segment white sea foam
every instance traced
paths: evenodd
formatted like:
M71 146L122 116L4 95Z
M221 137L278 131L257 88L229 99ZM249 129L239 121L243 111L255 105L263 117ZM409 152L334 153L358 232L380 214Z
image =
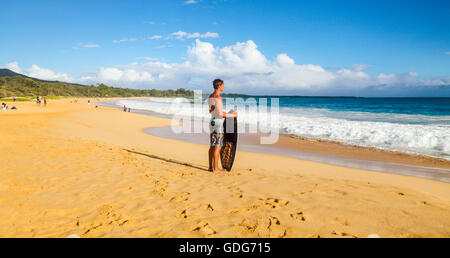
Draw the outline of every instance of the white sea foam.
M309 138L317 138L336 141L346 144L384 149L425 155L443 158L450 160L450 116L434 116L399 114L387 114L360 112L336 111L311 108L280 108L280 127L281 132ZM155 98L147 100L120 100L115 103L120 106L125 105L133 109L148 110L168 115L179 114L190 114L192 107L191 101L184 99ZM258 115L243 112L239 114L240 122L253 124L258 122ZM209 118L208 109L193 113L196 117ZM172 105L175 101L176 105Z

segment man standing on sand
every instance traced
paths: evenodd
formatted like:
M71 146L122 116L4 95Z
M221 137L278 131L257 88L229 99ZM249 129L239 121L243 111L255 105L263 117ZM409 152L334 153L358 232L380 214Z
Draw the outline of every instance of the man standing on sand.
M223 145L224 135L224 118L233 117L237 117L237 113L229 114L223 112L223 100L220 94L224 89L224 83L221 79L217 79L213 81L214 93L209 96L208 102L209 108L209 112L212 117L210 123L210 138L209 161L209 171L214 172L212 173L223 172L218 167L219 160L220 156L220 151Z

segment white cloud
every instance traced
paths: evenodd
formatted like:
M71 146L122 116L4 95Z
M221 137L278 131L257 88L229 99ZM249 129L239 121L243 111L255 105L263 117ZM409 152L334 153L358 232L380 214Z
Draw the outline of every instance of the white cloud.
M100 48L100 45L96 44L87 44L82 47L86 48Z
M105 68L101 67L99 72L97 76L98 79L102 81L109 82L128 81L126 82L150 82L154 80L151 74L150 73L145 71L141 72L131 69L121 69L109 67L110 68Z
M138 40L135 38L124 38L126 39L114 40L113 39L113 43L118 43L129 42L133 42Z
M225 80L227 92L232 92L256 94L267 94L324 95L349 95L366 96L372 94L397 95L411 92L415 89L425 89L429 92L434 92L441 86L450 85L450 77L433 79L422 79L416 72L409 72L401 74L393 74L383 73L374 76L364 72L366 65L356 64L349 68L341 68L337 70L328 70L318 65L310 64L299 64L286 53L279 54L273 58L267 58L253 41L239 42L229 46L217 47L210 43L197 39L187 50L186 61L178 63L172 63L159 61L153 58L142 58L149 62L143 63L134 63L112 67L103 67L99 69L92 75L79 78L74 81L85 84L104 83L113 86L149 89L150 88L166 89L181 88L211 90L211 82L216 78L221 78ZM66 75L43 69L34 69L28 72L38 78L55 79L56 76L60 80ZM39 74L33 70L40 70ZM15 68L20 69L16 63Z
M76 80L65 73L61 73L55 72L53 70L45 68L42 68L35 64L34 64L29 68L24 70L20 68L18 62L12 62L10 63L9 63L4 66L0 66L0 68L6 68L18 73L31 77L43 80L56 81L71 82L75 82Z
M215 32L207 32L205 33L200 35L200 38L218 38L219 36L219 34Z
M164 38L160 35L155 35L153 36L147 38L149 39L160 39Z
M23 73L22 69L19 67L18 62L13 62L6 64L5 68L6 68L14 72L19 73Z
M74 81L74 79L70 77L65 73L58 73L51 70L50 69L42 68L35 64L33 64L32 67L26 70L26 74L31 77L32 77L45 80L57 81L72 82Z
M373 91L414 86L438 86L450 84L450 78L430 80L420 79L417 73L411 72L403 74L380 74L376 76L372 76L362 71L367 65L355 64L352 69L342 68L336 71L329 71L320 66L311 64L296 64L295 60L284 53L277 55L273 61L264 56L253 41L239 42L232 45L220 48L210 43L197 39L193 45L188 48L187 62L179 63L166 63L153 60L143 64L135 63L127 65L100 69L97 77L91 79L89 83L106 82L117 86L143 88L172 88L181 87L195 89L210 90L211 81L217 77L223 78L226 82L227 92L238 92L258 94L274 94L278 93L297 94L350 95L369 89ZM131 74L131 70L135 72L133 76L124 76L125 72ZM187 37L183 32L178 34ZM144 72L149 73L143 77Z
M143 59L147 61L155 61L159 60L159 58L149 57L142 57L139 59Z
M355 71L361 71L367 69L369 66L366 64L353 64L352 67Z
M444 52L444 54L449 55L450 55L450 51L446 51L448 52Z
M180 40L190 39L194 38L198 39L199 38L218 38L219 36L219 34L215 32L207 32L203 34L197 33L199 32L191 33L190 33L179 30L179 31L170 34L170 36L165 39L170 39L174 38Z
M181 31L176 31L178 32L171 33L171 36L175 37L176 39L180 39L180 40L185 38L185 37L189 36L189 33Z
M85 44L81 42L80 42L78 43L77 44L77 45L72 47L72 49L77 50L79 50L83 48L98 48L102 47L98 44Z
M196 4L198 2L195 0L188 0L183 3L186 5Z
M278 64L281 66L285 66L294 65L295 63L295 61L286 54L279 54L276 59Z

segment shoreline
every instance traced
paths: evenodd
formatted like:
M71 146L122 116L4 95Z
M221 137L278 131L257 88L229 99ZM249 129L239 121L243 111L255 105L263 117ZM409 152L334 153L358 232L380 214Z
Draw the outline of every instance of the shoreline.
M324 139L304 137L285 133L280 133L280 140L275 144L290 149L294 149L319 154L329 154L349 158L354 158L363 160L382 161L404 164L426 167L450 169L450 160L443 158L423 154L411 153L365 146L347 144L343 142L335 141ZM133 112L145 115L171 119L171 115L169 115L148 110L135 109ZM100 103L100 105L107 104L103 106L121 109L121 107L110 103ZM292 146L296 144L303 144L301 148L296 148Z
M388 153L384 152L370 159L366 159L360 154L372 155L365 152L369 150L359 148L349 151L348 146L339 145L333 146L326 143L321 146L317 146L316 143L307 142L310 148L314 148L313 151L305 150L304 144L300 148L298 139L291 140L288 136L280 136L280 141L272 145L259 145L259 136L241 134L238 146L238 152L245 151L257 154L277 155L296 159L302 161L310 161L325 164L357 169L362 169L382 173L395 174L428 179L450 183L450 170L436 166L421 166L414 163L414 156L401 154L401 162L394 162L395 154ZM174 134L170 127L154 127L145 129L144 132L150 135L162 138L209 146L207 134L192 134L194 133ZM339 151L342 148L349 153L346 155L340 155ZM324 149L317 151L317 147ZM436 165L434 162L430 164Z
M255 134L241 134L237 149L258 153L281 155L298 159L318 162L326 164L335 165L352 168L371 170L377 172L398 174L435 180L450 183L450 161L443 159L422 155L418 155L380 149L372 147L367 147L348 145L339 142L301 137L285 134L281 134L277 143L272 145L260 145L258 140L261 135ZM209 145L208 137L205 133L199 134L174 134L169 126L168 128L159 127L157 128L146 128L144 131L149 134L164 138L205 145ZM171 116L147 110L141 110L135 109L134 113L161 118L171 119ZM119 106L109 103L103 103L107 106L121 110Z
M85 98L77 103L69 103L70 99L50 101L45 108L34 103L17 103L19 110L0 112L0 117L4 123L0 128L0 156L5 157L2 161L0 200L0 237L66 237L72 233L84 237L184 237L218 238L223 237L358 237L363 238L376 233L382 237L450 237L450 184L425 179L343 167L280 156L240 151L231 174L212 174L207 172L207 146L162 138L146 134L145 128L168 127L171 120L123 112L113 108L95 107L97 101L88 106Z
M357 158L380 161L384 161L385 156L390 156L388 159L396 163L414 165L427 167L440 168L450 169L450 160L433 156L390 150L383 149L375 147L371 147L347 144L340 142L321 139L317 139L298 136L289 134L285 134L285 137L291 138L301 142L310 142L313 144L326 146L331 145L342 147L340 151L333 153L333 155L341 155L345 157L355 157L345 151L347 149L349 153L352 150L361 150L361 152L357 154ZM317 148L317 152L323 151L327 149L326 147L322 147L321 149ZM373 152L378 154L372 157Z

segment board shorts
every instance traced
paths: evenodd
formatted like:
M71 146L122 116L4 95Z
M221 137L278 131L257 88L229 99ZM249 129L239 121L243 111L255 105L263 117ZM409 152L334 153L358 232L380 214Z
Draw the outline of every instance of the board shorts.
M224 121L222 120L216 119L212 119L210 122L210 146L214 147L217 146L223 146L224 138L224 134L223 125Z

